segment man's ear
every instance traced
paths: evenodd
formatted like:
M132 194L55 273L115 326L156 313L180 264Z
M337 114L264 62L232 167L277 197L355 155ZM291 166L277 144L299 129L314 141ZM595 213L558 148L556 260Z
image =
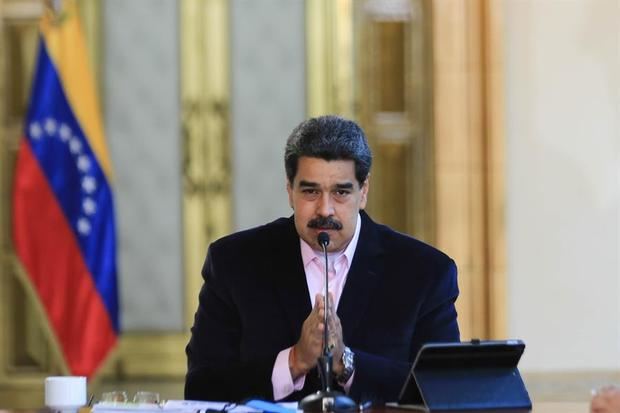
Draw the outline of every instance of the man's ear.
M362 185L360 189L361 194L360 201L360 209L364 209L366 207L369 188L369 184L370 174L369 174Z
M288 195L289 202L289 206L294 210L293 203L293 197L292 199L293 193L293 189L289 180L287 178L286 184L286 188Z

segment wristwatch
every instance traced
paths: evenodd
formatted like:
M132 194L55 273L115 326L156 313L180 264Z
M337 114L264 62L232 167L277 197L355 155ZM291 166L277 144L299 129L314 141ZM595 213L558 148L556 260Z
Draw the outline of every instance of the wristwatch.
M344 386L348 381L351 377L354 371L354 354L350 348L345 346L342 356L341 360L344 367L342 372L340 375L336 376L336 380L340 385Z

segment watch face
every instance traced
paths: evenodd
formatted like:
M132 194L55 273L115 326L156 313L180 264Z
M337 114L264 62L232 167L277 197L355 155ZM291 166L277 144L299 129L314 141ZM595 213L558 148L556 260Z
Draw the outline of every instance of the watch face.
M345 347L342 357L342 362L344 366L343 372L337 377L337 381L342 384L346 383L350 378L353 373L354 369L354 353L347 347Z

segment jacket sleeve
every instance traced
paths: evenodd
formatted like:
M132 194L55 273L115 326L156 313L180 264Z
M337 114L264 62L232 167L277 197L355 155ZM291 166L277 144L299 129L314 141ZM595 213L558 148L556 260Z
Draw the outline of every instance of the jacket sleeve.
M384 402L397 401L402 387L418 352L423 344L433 342L458 342L460 337L455 306L455 302L458 296L457 272L455 263L451 259L449 265L438 273L438 277L430 287L426 295L415 326L411 343L408 362L392 360L381 356L354 350L355 356L355 376L349 393L352 398L359 401L379 401Z
M278 353L263 358L250 360L241 360L239 348L242 330L240 318L224 273L219 273L215 260L213 244L209 249L202 273L205 282L199 296L199 304L195 317L191 338L186 348L188 364L185 386L185 400L214 400L237 401L250 396L269 399L273 398L273 390L271 382L271 373Z

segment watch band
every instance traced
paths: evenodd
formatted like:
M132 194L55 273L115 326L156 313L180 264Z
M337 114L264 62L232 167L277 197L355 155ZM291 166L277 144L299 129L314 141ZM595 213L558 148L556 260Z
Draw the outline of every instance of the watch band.
M343 364L344 368L341 374L336 377L336 381L341 385L346 384L351 377L354 371L354 354L350 348L345 346L341 359Z

